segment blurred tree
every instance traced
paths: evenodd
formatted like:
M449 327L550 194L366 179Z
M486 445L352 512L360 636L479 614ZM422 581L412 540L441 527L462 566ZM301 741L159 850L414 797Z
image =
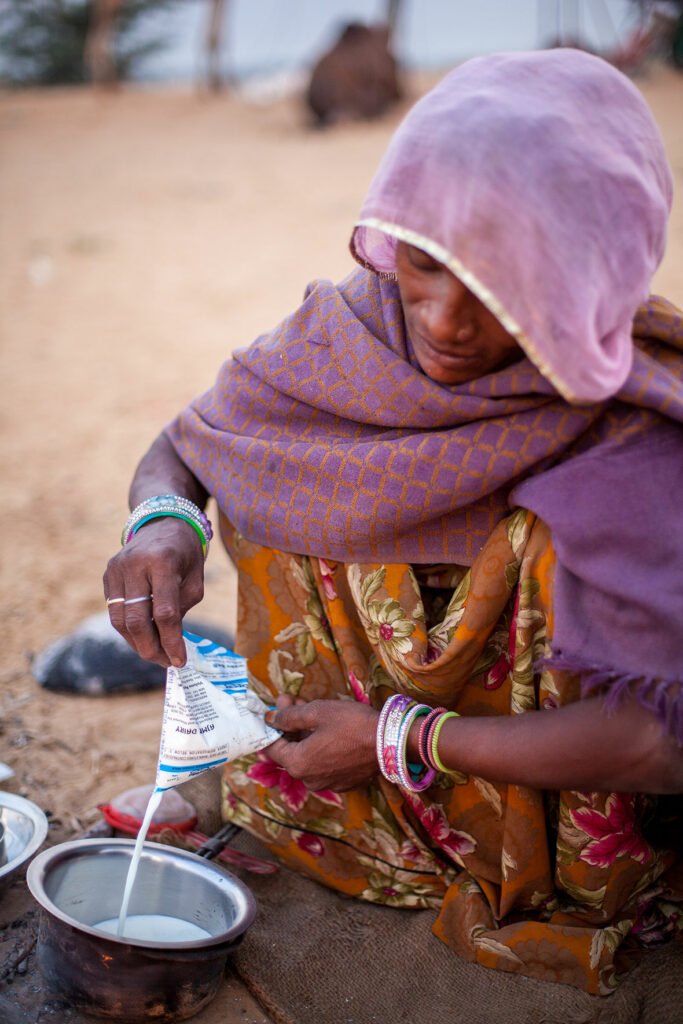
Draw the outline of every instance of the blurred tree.
M94 0L0 0L0 51L2 58L0 77L6 83L20 85L46 85L80 83L90 79L86 44L95 6ZM108 81L128 78L139 60L165 44L160 37L143 39L140 29L141 20L147 13L169 4L172 0L125 0L117 14L112 61Z

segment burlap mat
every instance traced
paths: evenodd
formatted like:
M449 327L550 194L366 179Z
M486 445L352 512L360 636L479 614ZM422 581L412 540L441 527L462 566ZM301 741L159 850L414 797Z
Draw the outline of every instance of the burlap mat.
M236 871L254 892L260 910L232 964L250 991L278 1024L538 1024L680 1024L683 1017L683 942L672 943L650 954L609 998L592 997L572 987L498 972L462 960L430 932L436 912L397 910L346 898L282 867L278 874L265 876ZM203 819L204 831L217 824L215 795L208 807L205 801L215 781L204 779L205 792L182 792L210 817ZM271 854L255 839L243 832L231 845L238 850L273 859Z

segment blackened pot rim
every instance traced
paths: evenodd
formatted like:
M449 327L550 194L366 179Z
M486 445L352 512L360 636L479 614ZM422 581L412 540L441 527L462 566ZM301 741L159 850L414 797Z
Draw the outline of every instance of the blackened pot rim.
M142 949L178 951L207 949L232 943L250 927L256 915L256 901L250 889L232 873L191 852L157 843L144 842L143 855L150 854L167 860L186 861L197 870L214 878L222 888L227 883L227 891L233 889L244 902L243 912L227 930L199 939L174 942L161 942L118 936L83 923L60 908L48 895L45 888L45 881L50 870L63 861L76 857L101 856L117 851L130 850L131 856L135 845L135 839L119 838L96 839L90 838L62 843L41 852L32 861L27 871L26 880L31 893L44 912L74 929L106 942Z

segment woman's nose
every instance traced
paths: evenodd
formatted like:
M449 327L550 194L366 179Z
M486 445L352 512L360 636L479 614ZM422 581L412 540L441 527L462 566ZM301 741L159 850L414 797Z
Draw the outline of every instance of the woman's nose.
M423 320L426 330L435 341L445 343L466 340L460 335L472 329L471 293L455 276L449 275L426 301L423 310Z

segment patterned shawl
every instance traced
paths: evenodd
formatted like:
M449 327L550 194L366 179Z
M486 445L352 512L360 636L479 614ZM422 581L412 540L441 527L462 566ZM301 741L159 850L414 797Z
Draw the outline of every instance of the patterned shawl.
M338 286L321 280L310 285L299 310L223 365L214 388L194 401L167 429L173 445L233 524L250 539L274 548L345 561L471 564L497 522L516 504L531 508L550 524L557 556L554 649L557 660L583 672L587 683L610 683L612 695L639 680L644 700L659 699L661 719L674 717L683 729L683 696L679 701L683 563L680 514L683 503L681 424L683 420L683 324L677 311L661 299L640 305L661 254L670 180L656 130L641 99L627 80L600 60L580 55L610 80L601 97L608 121L617 95L636 119L637 146L620 120L628 158L620 168L617 149L613 150L611 190L624 188L629 218L627 255L616 231L584 239L586 249L601 248L569 271L566 303L556 288L546 288L539 260L533 281L526 266L520 279L537 303L500 316L519 258L495 273L478 252L477 274L465 280L514 333L526 355L512 366L464 385L443 386L422 374L405 331L398 287L390 278L396 237L416 238L417 230L396 204L401 198L411 211L417 191L428 199L442 180L426 159L419 180L402 184L390 172L383 186L373 186L353 241L355 253L382 273L358 269ZM534 75L539 54L479 59L454 72L407 116L422 130L421 106L431 118L430 98L474 65L481 65L486 92L496 93L487 76L502 61L501 95ZM433 243L420 233L418 243L441 259L448 238L433 209ZM576 212L577 182L571 177L549 189ZM399 149L415 165L415 131L409 131ZM440 113L451 129L462 102L457 89L452 111ZM580 196L600 172L592 159ZM518 61L523 74L511 77L505 61ZM539 199L532 188L523 198L528 209ZM458 205L443 205L454 224ZM582 320L577 296L591 308ZM502 299L491 302L495 277ZM595 196L583 212L602 208ZM494 163L505 184L507 165ZM589 131L583 148L590 150L595 131ZM562 67L568 51L553 51ZM499 252L499 236L484 230ZM623 287L613 283L623 263ZM556 227L548 208L547 234ZM559 274L557 253L549 275ZM386 157L397 168L395 148ZM537 217L529 238L540 231ZM520 95L520 110L530 98Z

